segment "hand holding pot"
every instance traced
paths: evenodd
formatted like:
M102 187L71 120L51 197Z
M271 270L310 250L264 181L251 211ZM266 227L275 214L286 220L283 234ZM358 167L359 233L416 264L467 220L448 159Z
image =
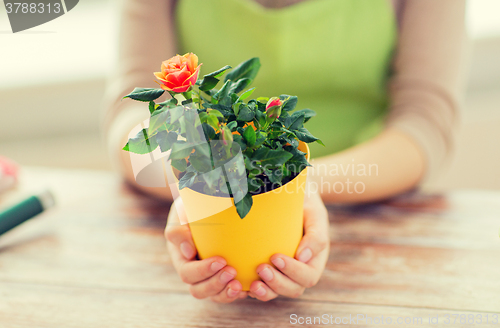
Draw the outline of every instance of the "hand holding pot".
M169 213L165 235L167 239L167 246L174 266L182 281L189 284L190 293L196 298L200 299L209 298L215 302L228 303L241 298L246 298L247 292L242 291L242 286L240 282L233 279L236 275L236 271L233 267L227 266L224 258L220 257L213 257L202 260L197 260L196 257L197 252L192 239L191 232L187 224L181 225L180 222L185 220L180 220L180 216L185 218L184 206L180 197L172 205Z
M275 254L270 258L275 267L268 264L262 264L257 267L257 272L263 281L254 281L250 288L249 296L256 298L262 301L268 301L273 299L280 295L294 298L301 296L305 289L314 286L320 278L328 259L330 245L329 238L329 223L327 211L318 193L313 194L308 197L306 192L304 203L304 236L300 243L295 256L295 259L282 254Z

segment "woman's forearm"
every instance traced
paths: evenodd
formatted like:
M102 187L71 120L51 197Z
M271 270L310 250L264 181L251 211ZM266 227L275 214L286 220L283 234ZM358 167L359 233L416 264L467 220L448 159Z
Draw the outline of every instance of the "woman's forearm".
M374 201L383 199L411 189L416 186L423 176L425 171L425 156L419 147L411 138L395 129L388 129L375 138L362 144L338 153L312 160L313 167L310 174L310 186L312 193L316 189L320 192L324 201L330 203L353 203Z
M133 166L131 159L131 153L121 150L127 142L132 129L149 117L147 109L136 106L130 106L129 108L125 108L117 114L106 132L107 144L108 152L114 168L122 175L129 184L137 189L154 197L166 200L172 200L172 196L169 187L146 187L142 186L136 182ZM163 179L165 177L157 177Z

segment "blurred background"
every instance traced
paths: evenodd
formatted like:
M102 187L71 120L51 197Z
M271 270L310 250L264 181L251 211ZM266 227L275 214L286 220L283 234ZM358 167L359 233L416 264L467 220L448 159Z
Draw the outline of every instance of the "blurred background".
M0 155L9 157L22 165L101 170L112 170L99 133L99 125L106 78L113 64L117 46L118 19L115 0L84 0L79 3L77 8L55 20L29 30L12 35L4 5L0 7ZM463 103L463 116L455 158L439 179L424 187L430 190L443 190L458 188L500 189L500 18L500 0L469 0L467 11L467 25L470 41L468 67Z

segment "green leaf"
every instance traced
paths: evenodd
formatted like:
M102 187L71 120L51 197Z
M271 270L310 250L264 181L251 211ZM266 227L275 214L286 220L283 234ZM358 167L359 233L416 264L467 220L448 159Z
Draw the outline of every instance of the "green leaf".
M233 136L233 141L237 143L240 147L241 151L244 151L247 147L246 143L243 141L243 137L241 135L235 134Z
M284 150L270 150L266 158L265 158L261 160L262 165L280 166L282 165L290 159L293 155L288 152Z
M254 79L256 76L261 66L259 58L254 57L240 64L234 68L231 72L226 75L225 80L226 81L230 80L235 82L243 78Z
M214 191L213 188L216 187L221 179L220 171L216 170L211 170L211 171L204 173L201 176L206 183L208 187ZM215 192L208 193L207 191L207 194L214 194Z
M239 109L243 103L239 102L237 104L236 102L233 106L233 112L236 114L234 115L238 115L239 111Z
M223 114L219 111L215 109L211 109L208 113L210 114L208 115L216 115L214 116L219 117L224 118Z
M181 178L179 181L179 189L188 188L192 186L193 185L197 175L196 172L186 172Z
M256 134L254 129L253 126L250 125L244 130L243 135L247 145L251 147L252 146L255 144L256 138Z
M146 129L142 129L142 130L138 132L136 136L132 138L130 138L128 142L123 149L123 150L138 154L145 154L149 153L153 151L158 147L158 143L156 142L156 138L150 138L147 133Z
M305 116L305 114L304 113L300 113L296 115L296 113L293 114L285 119L285 127L290 130L293 131L298 129L302 127L304 122Z
M296 96L282 95L280 95L280 99L284 101L286 101L285 102L282 107L282 111L290 111L294 109L295 109L296 105L297 105L298 99Z
M252 157L253 161L254 160L260 161L262 165L278 166L282 165L294 156L291 153L285 150L276 150L270 149L266 147L261 147L255 151Z
M252 196L248 193L238 202L235 205L237 212L241 219L242 219L247 215L251 208L253 204Z
M192 98L188 98L190 99L187 99L181 102L182 105L187 105L191 103L193 103L193 99Z
M195 170L200 173L204 173L208 172L212 170L211 159L197 151L196 151L189 156L189 161Z
M195 152L196 152L201 155L208 157L211 157L211 151L210 144L207 142L203 142L205 143L201 143L194 146Z
M218 118L214 115L209 114L207 117L207 123L211 126L216 130L220 127L218 127L219 122Z
M237 118L237 120L245 122L249 122L254 119L255 113L246 105L241 105L239 111Z
M258 178L248 178L247 180L248 188L249 192L256 192L262 185L262 180Z
M231 87L232 83L231 81L226 81L226 82L223 86L223 87L212 97L220 101L226 97L228 95L230 87Z
M236 129L237 125L237 122L236 121L232 121L226 124L228 125L226 125L232 132Z
M178 104L178 100L176 98L172 98L164 102L158 103L159 106L166 107L172 107L177 105Z
M242 78L232 85L230 90L229 93L233 92L235 94L240 92L243 90L252 83L252 79L244 78Z
M258 124L258 126L263 126L266 122L266 117L265 113L261 112L260 110L256 110L255 113L255 118ZM257 124L256 125L257 127Z
M283 135L279 137L279 139L285 141L285 142L290 144L291 146L295 148L298 147L299 143L298 140L294 139L296 138L287 134L283 134Z
M208 91L212 89L218 84L219 80L219 79L216 78L211 76L205 76L201 82L199 88L200 90L204 91Z
M254 146L258 147L259 146L260 146L265 142L267 138L265 137L267 136L265 132L259 131L257 134L257 136L256 141Z
M255 162L255 161L251 159L245 154L244 156L244 160L245 166L247 170L251 171L257 168L258 167Z
M264 171L266 175L272 183L277 184L281 184L283 176L283 173L280 168L271 170L265 167L264 166Z
M293 172L299 173L300 172L307 166L311 166L305 157L306 153L303 152L292 146L285 146L284 148L285 150L290 152L293 156L285 165L287 169Z
M151 116L148 129L148 133L149 135L153 135L163 124L165 124L170 113L169 113L168 109L164 109L155 112L154 115Z
M177 141L177 133L172 131L169 132L164 130L159 132L156 135L156 141L159 145L162 152L165 152L171 149L172 145Z
M266 157L269 152L270 149L266 147L262 147L260 148L259 148L253 153L252 158L253 161L259 161L264 158Z
M217 91L216 89L212 89L212 90L203 91L205 94L211 97L213 97Z
M316 112L308 108L306 108L294 112L292 115L295 115L300 113L304 113L304 123L308 122L310 118L316 116Z
M192 150L193 150L193 146L185 141L181 140L179 140L172 144L172 150L170 154L169 159L178 159L185 158L190 155Z
M150 101L149 104L149 110L150 114L154 114L153 113L156 109L156 105L154 101Z
M294 131L294 132L298 139L304 142L309 143L319 140L319 139L315 137L304 127L303 127L299 129Z
M219 69L218 70L208 74L203 77L211 77L218 78L222 76L226 70L231 69L232 67L228 65L225 66Z
M255 86L254 88L249 89L240 95L238 99L237 98L237 102L247 99L255 90Z
M215 138L215 130L210 125L206 123L202 123L202 127L207 140L211 140Z
M201 112L198 114L200 121L200 123L206 123L208 116L209 115L205 112Z
M176 106L178 107L171 108L169 109L171 114L171 121L169 122L173 123L178 120L179 120L179 118L183 116L184 112L185 112L183 107L181 106Z
M221 105L223 104L207 105L209 104L203 106L207 106L210 108L216 109L227 119L231 117L232 115L234 118L234 114L232 109L231 106ZM235 119L233 119L228 120L231 121Z
M152 101L162 96L165 91L165 90L161 89L149 88L135 88L132 92L124 97L125 98L130 98L134 100L146 102Z
M236 102L238 99L239 98L237 94L232 91L234 90L230 90L230 98L231 102L230 100L231 105L235 103L236 103Z
M185 171L187 167L187 163L185 159L175 159L171 161L171 165L178 170L182 172L184 172Z

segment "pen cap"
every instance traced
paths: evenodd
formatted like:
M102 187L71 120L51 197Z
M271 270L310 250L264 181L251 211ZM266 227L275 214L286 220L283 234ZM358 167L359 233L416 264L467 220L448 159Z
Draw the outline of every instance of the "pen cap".
M55 199L53 194L49 190L45 190L37 195L38 198L44 210L48 209L54 206L55 204Z
M45 191L33 196L32 196L9 208L1 212L0 213L0 235L12 229L43 212L47 209L54 206L55 202L54 198L51 192Z

